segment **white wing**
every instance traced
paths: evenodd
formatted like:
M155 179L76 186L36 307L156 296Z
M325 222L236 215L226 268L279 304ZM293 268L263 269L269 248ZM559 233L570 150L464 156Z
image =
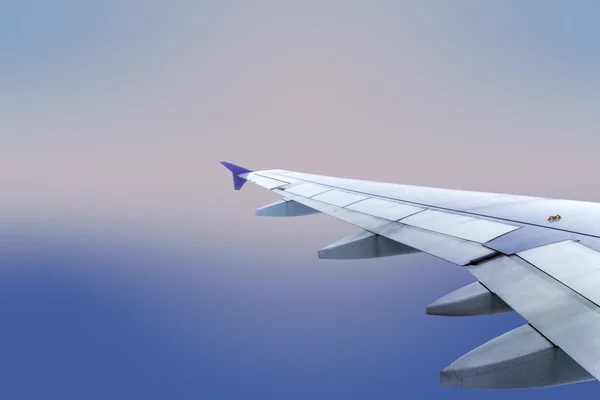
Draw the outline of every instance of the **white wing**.
M450 386L490 389L513 389L551 386L600 378L600 279L600 204L594 203L443 189L354 180L277 170L252 171L227 163L222 163L233 173L235 189L241 189L245 181L250 181L283 196L283 200L257 210L256 215L275 216L299 216L321 212L355 225L361 231L319 251L319 258L356 259L424 252L468 269L479 281L445 296L428 307L427 313L437 315L482 315L514 310L528 320L528 324L498 337L462 357L441 372L441 383Z

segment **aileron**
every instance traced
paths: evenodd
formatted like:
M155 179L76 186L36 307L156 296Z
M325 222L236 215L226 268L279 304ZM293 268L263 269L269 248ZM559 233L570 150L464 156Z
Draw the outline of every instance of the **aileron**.
M423 208L416 207L396 202L374 198L370 198L347 206L348 209L386 219L393 221L397 221L410 215L415 214L424 210Z
M309 198L328 191L332 189L327 187L308 183L302 183L295 186L293 186L285 190L284 192L298 195L304 197Z
M267 189L271 190L288 184L288 182L286 182L266 177L259 175L255 173L249 173L244 177L248 181L254 183Z
M519 228L515 226L474 218L466 216L430 210L413 215L401 220L401 223L427 230L432 231L467 240L480 243L484 243Z
M340 207L344 207L368 198L366 196L337 190L329 190L331 191L324 192L313 197L313 199L319 201L334 205Z

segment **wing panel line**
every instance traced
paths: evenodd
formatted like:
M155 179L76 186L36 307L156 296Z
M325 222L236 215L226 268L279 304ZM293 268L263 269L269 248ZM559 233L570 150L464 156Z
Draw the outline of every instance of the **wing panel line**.
M399 203L427 208L431 210L440 210L452 212L458 215L475 216L484 218L495 221L503 221L521 225L534 226L547 229L570 233L591 238L600 238L600 236L596 236L588 233L578 232L570 230L549 226L532 223L526 223L508 218L496 217L490 217L489 215L471 212L464 212L445 207L433 206L422 203L405 200L400 200L392 197L379 195L375 195L362 191L345 189L338 187L309 180L303 180L303 181L329 187L333 189L342 189L365 195L372 196L370 197L394 201Z

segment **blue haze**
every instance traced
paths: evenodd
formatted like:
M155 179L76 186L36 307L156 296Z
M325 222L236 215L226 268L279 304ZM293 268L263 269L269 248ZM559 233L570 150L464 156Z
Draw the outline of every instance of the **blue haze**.
M106 398L307 399L349 398L356 399L430 398L436 396L459 399L546 398L594 394L596 382L535 391L499 392L459 390L440 387L437 372L466 351L524 322L516 315L473 318L447 318L427 316L423 310L430 301L472 280L457 268L425 256L414 256L401 267L395 259L344 263L317 261L297 263L279 255L273 258L250 253L239 256L229 254L216 242L187 255L154 253L147 244L142 255L136 247L97 238L90 232L73 232L48 241L33 232L23 232L30 241L14 237L10 246L2 245L0 279L1 359L1 396L9 398L101 399Z

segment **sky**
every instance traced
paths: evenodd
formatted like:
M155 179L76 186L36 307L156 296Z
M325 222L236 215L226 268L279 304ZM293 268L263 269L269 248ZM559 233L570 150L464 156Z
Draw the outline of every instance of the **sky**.
M427 317L426 305L474 280L465 270L425 255L342 262L317 259L316 250L353 232L352 227L322 215L293 219L254 218L253 210L279 197L252 185L234 193L229 173L218 162L225 160L253 169L280 169L388 182L594 201L600 201L596 172L600 99L600 47L596 17L600 7L595 1L343 1L139 1L10 0L0 3L0 305L1 396L16 399L45 398L314 399L474 398L483 399L590 396L597 390L596 382L530 391L498 392L451 389L439 386L439 371L467 352L526 321L513 314L473 318Z

